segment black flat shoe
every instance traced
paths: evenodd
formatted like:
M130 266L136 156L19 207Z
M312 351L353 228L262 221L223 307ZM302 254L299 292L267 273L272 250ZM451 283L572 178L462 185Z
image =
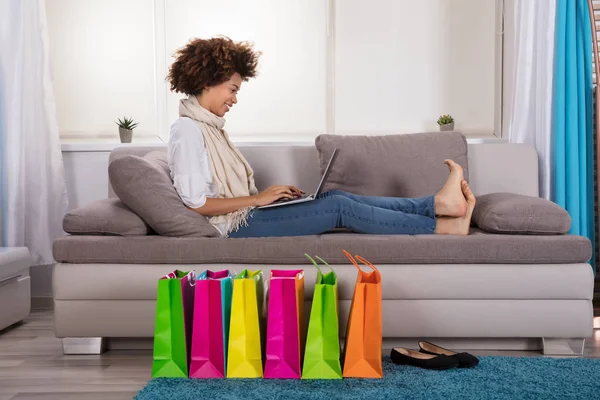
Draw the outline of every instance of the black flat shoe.
M458 366L458 361L454 358L443 355L431 355L418 352L414 350L403 348L394 348L391 352L391 358L394 363L398 365L408 365L426 369L439 370L443 370L453 368Z
M465 352L461 353L457 353L443 348L426 341L419 341L420 352L424 354L435 355L444 355L454 359L459 363L458 368L469 368L477 366L479 362L478 358L470 354Z

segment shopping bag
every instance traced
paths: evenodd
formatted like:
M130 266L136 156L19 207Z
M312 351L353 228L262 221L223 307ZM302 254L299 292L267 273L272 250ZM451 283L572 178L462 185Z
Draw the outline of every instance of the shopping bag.
M301 379L301 368L302 328L304 301L304 270L271 270L269 286L265 365L264 370L264 378Z
M262 360L261 327L263 292L262 270L254 271L244 270L233 279L233 290L230 325L227 366L226 373L227 378L258 378L263 376Z
M226 373L227 347L229 332L233 278L230 272L226 270L215 272L208 270L198 275L195 286L191 357L189 378L224 378Z
M381 274L370 262L360 256L356 256L357 260L372 269L371 273L363 272L351 254L344 250L344 253L359 271L349 314L344 351L343 377L372 378L383 378L382 363L382 305Z
M184 272L176 270L159 279L158 284L154 338L152 377L187 377L190 353L191 331L193 312L195 271Z
M340 362L340 349L338 325L337 284L337 277L330 265L318 256L316 258L332 270L323 274L316 261L312 259L309 255L305 254L317 269L317 276L310 313L302 373L302 379L342 379L342 372Z

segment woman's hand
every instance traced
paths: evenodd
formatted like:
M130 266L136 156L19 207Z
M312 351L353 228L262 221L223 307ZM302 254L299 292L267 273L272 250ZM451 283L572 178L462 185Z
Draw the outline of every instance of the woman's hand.
M285 198L294 199L294 198L302 196L305 192L293 186L285 185L274 185L254 196L256 200L255 206L259 206L268 205L280 199Z

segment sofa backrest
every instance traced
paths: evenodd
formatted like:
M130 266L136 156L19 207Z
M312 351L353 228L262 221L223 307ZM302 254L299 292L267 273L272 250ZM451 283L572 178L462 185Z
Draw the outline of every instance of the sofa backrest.
M502 143L469 143L468 148L469 183L476 196L496 192L509 192L538 197L538 162L536 150L529 145ZM255 145L238 146L254 170L257 189L262 190L273 184L287 184L296 186L308 192L314 191L320 178L317 151L313 144L292 144L288 145ZM111 152L109 162L120 155L129 154L143 156L151 151L159 150L166 151L166 145L148 147L126 146L118 147ZM109 197L116 197L112 189L109 183Z

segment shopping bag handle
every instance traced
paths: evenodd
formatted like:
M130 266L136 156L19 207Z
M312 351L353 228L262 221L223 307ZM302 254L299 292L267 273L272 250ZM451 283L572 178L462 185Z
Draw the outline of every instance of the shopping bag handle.
M375 271L379 273L379 270L370 262L364 258L359 255L355 255L356 259L361 262L366 266L369 267ZM358 264L354 258L348 251L344 250L343 251L343 252L346 256L354 265L359 271L362 271L360 266Z
M187 271L187 272L181 279L185 278L185 277L189 276L188 282L190 286L194 287L196 285L197 277L196 271L194 269ZM174 274L175 271L166 275L162 279L169 277L168 279L173 279L177 278L177 274Z
M328 267L329 267L330 271L335 273L332 267L324 260L320 257L318 256L314 256Z
M321 274L322 275L324 275L317 262L309 255L305 253L305 256L311 261ZM318 259L323 263L328 266L331 271L335 273L332 267L324 260L320 257L318 256L314 256Z
M260 310L262 318L267 318L268 316L268 304L270 293L270 284L269 284L271 279L269 278L270 279L265 279L263 283L263 293L262 306L262 310Z

